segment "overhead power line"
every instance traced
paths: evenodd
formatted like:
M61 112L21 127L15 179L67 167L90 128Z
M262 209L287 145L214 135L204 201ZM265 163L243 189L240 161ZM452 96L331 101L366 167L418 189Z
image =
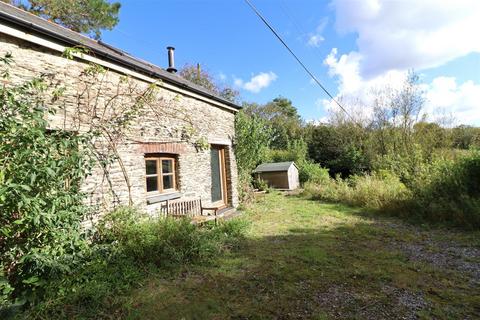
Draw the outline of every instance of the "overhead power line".
M355 120L347 111L333 96L321 83L317 78L307 67L293 51L276 31L271 25L249 0L245 0L246 3L270 30L283 45L296 60L307 73L315 82L327 95L355 124L356 122Z

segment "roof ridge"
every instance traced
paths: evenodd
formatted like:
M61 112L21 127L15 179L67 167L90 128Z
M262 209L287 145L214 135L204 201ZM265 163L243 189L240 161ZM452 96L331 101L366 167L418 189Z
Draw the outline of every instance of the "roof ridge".
M112 60L115 64L124 66L128 68L155 78L167 81L181 88L188 89L192 92L217 101L225 105L238 110L242 108L237 103L230 101L207 89L177 75L170 73L161 67L143 59L138 58L127 52L106 43L102 41L98 41L54 22L7 3L0 1L0 7L5 7L0 12L0 20L2 19L21 26L27 28L69 44L84 46L88 48L93 53L97 53L105 59Z

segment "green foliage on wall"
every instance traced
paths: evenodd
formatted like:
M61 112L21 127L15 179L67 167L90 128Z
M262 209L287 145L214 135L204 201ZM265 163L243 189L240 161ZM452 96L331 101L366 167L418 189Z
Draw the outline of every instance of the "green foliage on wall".
M6 303L6 298L15 299L19 303L35 301L43 292L44 286L52 279L67 273L82 261L82 256L87 247L85 236L81 231L80 224L87 213L87 209L83 202L84 196L80 189L80 184L89 172L93 164L90 151L86 146L87 136L80 133L49 130L46 119L53 111L46 106L43 96L46 85L42 79L35 79L21 85L10 87L4 86L0 88L0 173L0 267L0 284L1 302Z

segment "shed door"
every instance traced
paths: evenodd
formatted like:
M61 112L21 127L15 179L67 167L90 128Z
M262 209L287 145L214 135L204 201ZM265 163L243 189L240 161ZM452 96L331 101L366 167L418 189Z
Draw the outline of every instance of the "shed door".
M227 204L226 189L226 176L225 155L225 151L224 147L218 146L212 146L211 151L211 196L212 202L216 205L222 206Z

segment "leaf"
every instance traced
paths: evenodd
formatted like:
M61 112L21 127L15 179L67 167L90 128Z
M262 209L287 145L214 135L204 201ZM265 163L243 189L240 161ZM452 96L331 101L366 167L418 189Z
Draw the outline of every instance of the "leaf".
M20 185L20 189L21 188L27 191L31 191L32 190L30 186L26 185Z
M55 175L55 171L48 167L46 169L47 174L51 176L54 176Z
M32 284L34 285L40 281L40 280L37 276L33 276L31 277L23 280L22 283L27 284Z

